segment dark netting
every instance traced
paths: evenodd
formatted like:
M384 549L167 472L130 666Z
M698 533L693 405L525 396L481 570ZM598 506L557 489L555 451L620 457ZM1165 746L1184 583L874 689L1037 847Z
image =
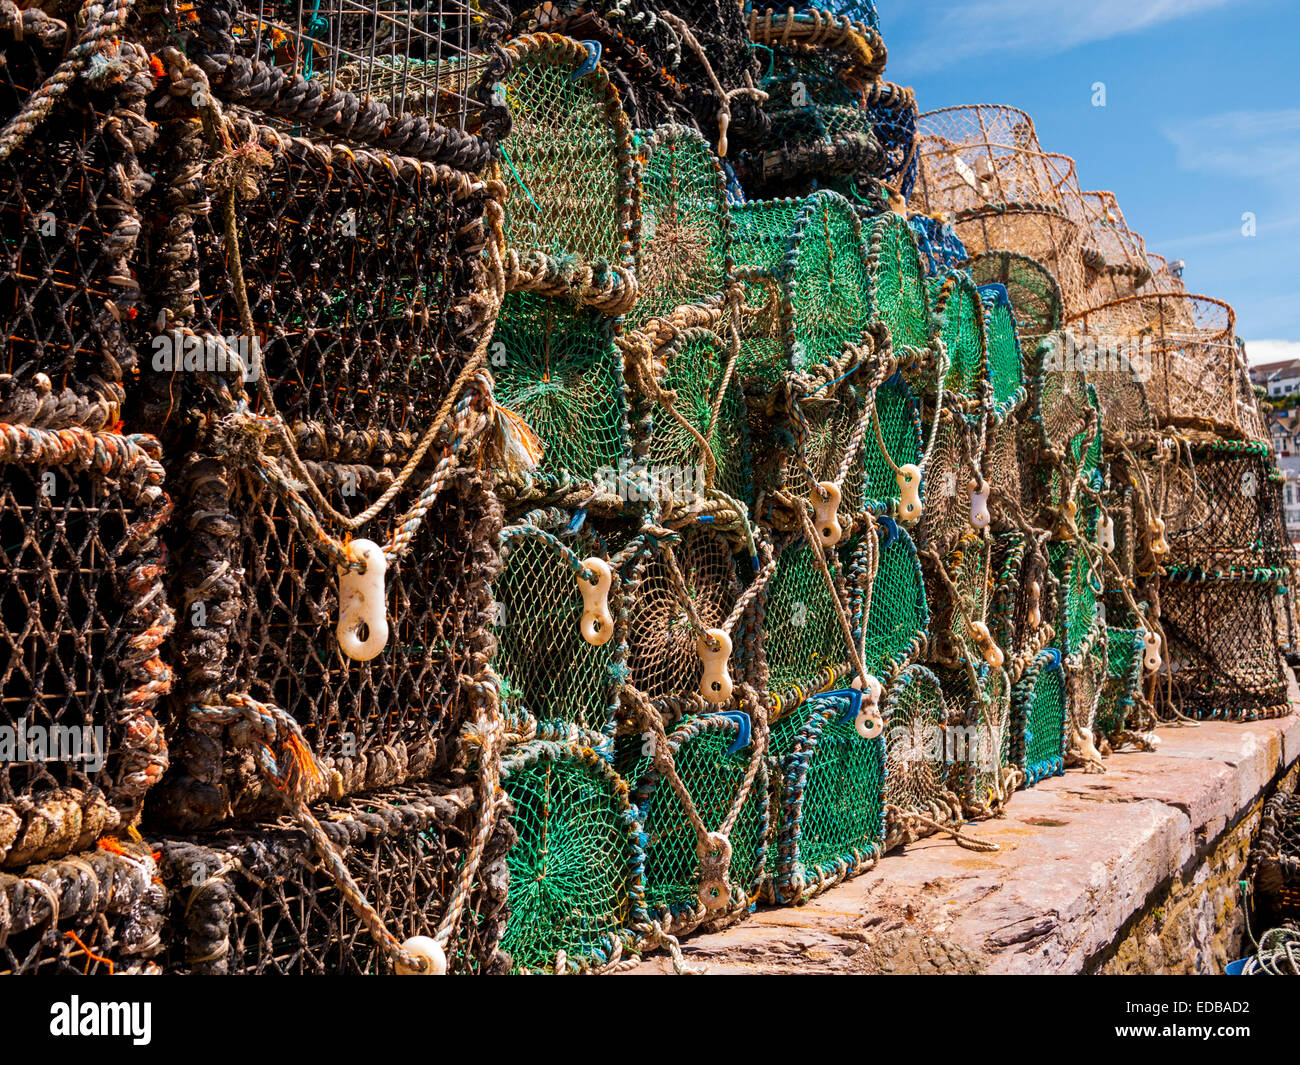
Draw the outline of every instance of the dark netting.
M618 689L627 661L627 600L620 573L611 586L607 602L614 625L614 634L601 644L592 644L583 637L584 598L578 573L589 556L608 562L623 536L618 528L598 529L589 520L574 534L565 533L569 516L560 512L539 512L501 531L502 570L492 581L495 609L493 667L501 679L503 704L508 711L544 721L557 720L597 731L612 729Z
M121 418L125 378L138 367L133 324L142 297L136 272L137 242L141 227L140 201L153 184L150 153L157 131L145 118L145 98L154 86L147 55L136 45L126 44L115 59L122 77L107 85L95 78L75 78L27 139L0 163L0 219L3 225L0 302L0 422L56 428L80 425L95 431L114 427ZM0 125L6 126L60 63L64 46L71 44L64 22L27 10L18 24L7 19L0 40L5 40L0 67Z
M856 710L848 695L833 695L812 700L805 720L784 750L772 750L779 777L775 815L771 893L778 903L800 903L875 862L883 852L884 828L885 745L883 738L863 739L854 726Z
M655 554L645 564L629 614L628 666L630 683L652 700L684 700L699 691L703 667L698 650L699 635L663 555ZM686 530L672 550L694 613L707 629L722 628L742 592L740 563L727 537L699 527ZM734 667L742 662L739 655L733 663L732 680L740 680Z
M918 654L925 638L930 621L921 566L911 536L887 518L880 521L878 566L870 586L871 601L865 631L857 630L865 666L874 675L882 679L894 676ZM862 617L863 595L856 590L865 584L865 553L860 548L849 563L850 585L854 592L852 601L855 624Z
M700 923L713 922L745 912L760 886L768 827L768 787L766 766L763 760L729 834L730 864L726 874L731 896L726 900L710 899L715 909L706 909L701 900L701 840L672 783L658 771L646 744L654 742L638 736L624 742L617 761L623 776L633 783L632 797L645 832L645 899L651 916L684 932ZM735 717L714 714L688 718L668 738L676 770L707 832L717 833L742 791L754 754L752 745L738 746L745 738Z
M511 957L515 972L544 971L578 972L601 967L635 944L646 925L643 876L645 858L641 829L629 801L628 786L599 753L583 746L536 740L510 752L503 759L503 786L512 803L511 820L518 838L505 859L510 872L509 917L500 948Z
M1068 724L1061 659L1058 651L1050 649L1041 652L1012 689L1012 758L1025 777L1022 786L1030 787L1047 777L1064 774L1064 758Z
M1272 923L1289 922L1293 925L1300 921L1300 793L1292 792L1275 795L1265 806L1257 838L1252 850L1248 871L1253 883L1255 908L1259 914L1271 915Z
M612 337L613 321L597 312L559 300L520 292L506 295L487 351L495 381L494 400L521 417L539 438L544 448L538 472L549 478L564 479L565 472L582 481L594 481L602 471L615 468L626 452L628 432L621 359Z
M917 174L916 139L917 107L913 90L883 81L876 81L866 86L862 95L862 104L868 116L873 131L885 158L875 174L907 200L912 194Z
M999 284L1005 288L1013 310L1019 339L1027 358L1040 339L1059 330L1062 324L1062 298L1057 280L1046 267L1032 259L1009 251L989 251L973 257L966 265L978 285Z
M886 719L885 737L887 756L885 773L888 822L886 844L888 848L914 841L934 831L933 822L946 823L960 822L963 816L958 767L955 763L961 720L952 721L939 678L923 665L908 666L890 685L881 707Z
M681 126L667 126L637 133L637 152L641 185L641 245L638 269L639 296L625 324L632 326L685 305L702 302L724 291L731 265L731 224L724 177L717 158L698 132Z
M955 230L949 225L923 214L912 214L909 219L909 225L915 236L928 276L935 277L960 266L967 260L967 252Z
M277 824L224 830L195 839L168 838L154 842L170 901L167 970L197 974L391 974L392 963L350 906L304 831ZM458 880L478 819L476 796L470 787L414 785L321 808L320 825L367 901L398 940L435 934ZM507 969L510 959L497 950L507 921L506 855L514 840L513 828L502 818L491 835L462 912L444 947L451 973L497 973Z
M224 227L224 200L192 177L198 167L215 165L197 119L169 125L175 146L165 208L173 216L162 239L165 249L155 266L164 323L154 335L146 418L174 435L194 409L212 401L203 389L212 373L234 390L242 384L256 413L279 412L304 459L381 464L406 460L490 323L479 287L486 283L479 255L490 237L484 223L488 187L472 177L414 159L301 139L246 122L236 123L236 134L266 153L235 213L243 286L238 285ZM246 292L255 336L244 337L239 308L240 292ZM186 334L189 329L225 340L221 347Z
M1143 629L1123 629L1107 626L1107 669L1098 706L1094 728L1098 736L1107 738L1113 745L1119 741L1120 734L1133 727L1130 719L1141 696L1143 669Z
M106 838L98 848L44 864L30 866L15 874L0 873L0 975L92 975L158 974L161 970L156 960L164 949L163 927L167 917L167 892L158 876L157 857L147 846Z
M1276 578L1265 580L1201 581L1169 580L1162 582L1160 596L1160 622L1166 639L1165 653L1174 688L1170 694L1163 682L1157 685L1160 713L1167 717L1174 709L1194 717L1248 720L1288 713L1284 667L1280 654L1273 601L1282 586Z
M993 282L979 286L978 290L984 309L987 350L987 372L995 411L1001 413L1015 407L1023 395L1021 376L1021 355L1017 321L1006 287L999 283Z
M489 655L490 579L497 565L498 507L475 473L455 473L427 512L407 553L391 561L385 579L385 609L391 633L380 655L362 663L343 657L337 638L339 576L334 560L302 529L281 497L250 474L232 473L221 460L191 454L178 475L180 503L173 547L181 561L177 586L181 683L174 705L178 720L172 760L182 769L164 784L154 815L183 829L279 807L280 797L263 779L250 752L236 746L233 729L208 715L228 697L245 696L283 709L296 721L326 772L320 787L335 796L391 785L446 768L470 699L462 681L480 674ZM393 482L393 470L313 462L306 469L334 507L348 514L375 500ZM376 543L385 543L415 498L419 476L401 490L390 507L367 527Z
M169 690L173 677L161 651L174 622L163 580L163 549L157 533L171 512L155 439L73 429L47 430L5 425L0 427L0 721L5 736L0 741L0 867L20 866L92 847L100 835L134 823L146 792L158 781L168 763L168 750L154 712L157 700Z

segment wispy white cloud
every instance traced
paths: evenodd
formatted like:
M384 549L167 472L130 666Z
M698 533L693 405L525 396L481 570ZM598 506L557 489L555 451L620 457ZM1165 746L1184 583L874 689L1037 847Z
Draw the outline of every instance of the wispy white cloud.
M1233 177L1244 181L1294 178L1300 174L1300 109L1225 112L1172 124L1164 128L1165 135L1176 148L1178 165L1181 169Z
M1268 339L1246 341L1246 351L1249 362L1253 365L1296 358L1300 358L1300 341Z
M915 25L920 41L901 56L899 66L918 71L934 70L966 58L1000 52L1033 52L1040 55L1059 53L1080 45L1125 35L1182 17L1228 5L1229 0L986 0L954 5L950 0L926 0L908 5L905 18Z

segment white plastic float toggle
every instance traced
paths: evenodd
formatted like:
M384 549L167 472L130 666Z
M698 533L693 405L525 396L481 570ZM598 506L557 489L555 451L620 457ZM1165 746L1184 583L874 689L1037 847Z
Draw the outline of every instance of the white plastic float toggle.
M909 521L920 518L923 508L920 496L922 477L920 468L914 464L905 464L897 469L896 479L900 494L899 515L902 520Z
M867 674L865 678L856 678L852 683L853 687L863 691L862 701L854 722L855 730L865 739L875 739L883 733L884 722L879 713L878 706L884 690L883 685L875 676Z
M1146 630L1143 635L1144 651L1143 663L1145 670L1153 672L1159 670L1162 664L1161 647L1161 642L1159 634L1152 630Z
M402 945L403 951L425 961L423 969L416 969L405 966L400 960L395 963L396 973L400 975L445 975L447 971L447 962L445 952L441 944L433 938L424 936L414 936L406 940Z
M730 866L732 850L728 837L720 833L710 832L697 841L697 854L701 868L701 881L697 896L707 911L725 908L730 902L730 890L725 876Z
M1097 531L1099 547L1108 554L1113 551L1115 544L1114 519L1108 514L1103 513L1100 518Z
M1028 609L1028 617L1029 625L1032 630L1037 630L1041 624L1041 611L1040 607L1041 595L1041 584L1037 581L1031 581L1029 586Z
M1149 527L1149 535L1151 542L1151 553L1158 557L1168 554L1170 549L1165 536L1165 524L1162 518L1157 517L1151 520Z
M971 637L977 645L986 663L993 668L1001 668L1005 659L1002 649L995 643L987 626L983 621L976 621L969 624L968 629Z
M988 500L990 491L988 483L982 480L972 479L970 483L971 491L970 524L977 530L982 530L988 527L990 523L990 514L988 506Z
M609 563L597 556L584 559L582 566L597 578L594 584L579 575L577 583L583 598L583 612L580 625L583 639L591 645L601 646L608 642L614 631L613 619L609 608L608 597L612 582L612 571Z
M814 515L814 524L823 547L834 547L842 537L842 528L838 520L837 513L842 497L840 490L831 482L821 482L810 496Z
M727 668L733 642L723 629L709 629L697 641L697 652L703 664L703 671L699 688L701 696L707 701L714 703L724 703L731 698L733 687ZM711 641L716 642L717 650L710 646Z
M380 547L371 540L357 539L345 546L349 560L364 563L364 573L345 566L338 567L339 581L339 617L336 634L341 651L349 658L358 661L369 661L381 653L386 645L389 634L385 600L385 579L387 561ZM364 639L360 634L364 627Z

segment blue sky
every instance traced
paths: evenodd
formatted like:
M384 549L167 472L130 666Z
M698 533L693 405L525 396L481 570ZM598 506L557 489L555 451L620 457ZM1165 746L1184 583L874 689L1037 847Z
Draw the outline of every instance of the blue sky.
M1082 187L1113 190L1130 226L1143 235L1150 250L1187 263L1184 280L1190 290L1231 302L1252 361L1300 355L1300 65L1300 4L1293 0L886 0L876 0L881 29L889 54L886 79L914 87L921 110L975 102L1017 105L1032 114L1044 149L1074 156ZM1242 215L1255 214L1256 237L1242 236ZM1106 85L1106 107L1093 107L1093 85Z

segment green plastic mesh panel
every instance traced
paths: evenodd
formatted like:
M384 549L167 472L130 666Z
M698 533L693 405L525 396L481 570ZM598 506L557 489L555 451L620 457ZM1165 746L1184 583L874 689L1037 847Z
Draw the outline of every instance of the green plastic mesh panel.
M508 711L528 713L537 720L561 720L599 731L611 726L616 702L616 678L624 659L624 627L617 614L620 608L617 590L611 588L610 607L615 616L616 635L601 647L585 642L579 629L584 603L569 557L548 540L542 530L520 524L502 531L503 569L492 583L497 615L494 627L498 647L491 663L502 680L503 701ZM609 548L586 526L577 536L563 541L579 560L593 555L609 558Z
M978 397L985 372L985 345L983 305L980 296L969 275L962 272L950 272L944 276L932 280L932 303L942 322L940 334L946 346L948 365L944 386L948 392L970 398Z
M725 180L716 156L698 132L682 126L671 125L636 134L641 180L641 248L638 269L639 295L635 308L626 318L631 327L687 304L698 303L724 290L730 255L730 213L726 198Z
M1060 288L1051 272L1039 262L1014 252L994 250L975 256L967 265L977 285L996 283L1004 285L1013 308L1021 343L1026 353L1030 353L1041 338L1060 329L1062 322L1062 305Z
M741 387L734 374L725 383L726 390L718 404L718 392L723 386L731 350L729 339L701 326L684 331L682 343L667 348L665 371L660 380L662 388L676 392L675 409L707 440L716 464L715 485L736 499L749 499L749 453L746 407ZM705 462L703 450L695 436L664 410L654 410L645 460L661 477L675 470L680 476L685 469L698 470L698 480L702 486ZM715 419L713 410L716 403L719 409Z
M857 341L870 320L869 281L859 218L843 196L822 190L801 201L756 202L736 206L733 216L736 226L735 259L745 270L747 305L763 309L746 316L739 369L743 377L775 385L787 367L804 371L840 357L845 343Z
M1141 687L1143 646L1142 630L1107 627L1107 669L1096 717L1096 728L1102 736L1113 737L1126 728L1129 716Z
M577 42L557 37L522 38L506 48L515 62L505 80L505 97L512 116L511 134L501 143L501 175L509 193L506 212L506 241L511 248L542 251L554 258L576 257L585 262L631 265L636 196L630 130L604 69L598 65L590 74L574 77L587 60L587 52Z
M829 589L815 562L812 549L799 537L787 543L780 552L775 570L765 590L763 641L769 669L769 687L776 705L799 703L809 692L818 690L846 675L848 668L848 652ZM842 559L851 556L859 544L855 537L845 545L831 563L832 574L842 581Z
M913 231L902 216L890 211L864 220L863 229L871 280L870 300L873 313L889 327L891 339L895 347L926 348L930 340L930 317L924 270Z
M698 636L670 578L667 563L657 554L645 564L630 611L628 664L632 683L651 699L679 698L697 692L703 669L697 648ZM735 558L727 538L697 527L686 531L674 553L694 608L707 629L722 626L741 592Z
M923 440L919 409L911 390L900 373L896 373L876 389L875 402L880 424L880 437L888 453L888 458L882 453L873 428L869 428L862 445L862 473L867 507L880 513L896 513L900 495L896 476L889 460L895 465L919 464Z
M1164 581L1161 588L1161 624L1167 640L1166 655L1174 680L1173 705L1186 714L1202 718L1252 719L1287 713L1287 697L1273 602L1283 585L1275 581ZM1163 682L1156 687L1161 700L1168 698ZM1171 712L1171 707L1161 704L1162 715Z
M642 739L638 736L622 746L619 764L627 767L626 778L637 782L632 793L646 834L646 903L652 913L678 918L699 911L698 837L673 786L655 770L651 759L642 754ZM739 727L734 719L713 714L686 719L669 737L676 769L708 831L718 831L743 785L754 750L748 746L729 755L728 751L739 737ZM732 850L729 878L732 888L731 911L746 908L760 881L768 826L768 797L766 769L762 765L729 836Z
M510 917L500 946L513 957L515 970L553 969L558 951L565 951L570 971L608 962L616 941L630 947L645 918L643 884L644 855L639 828L625 782L601 756L589 748L535 740L503 758L502 781L513 807L512 819L518 840L508 853Z
M1057 615L1061 622L1057 627L1057 642L1066 654L1075 654L1082 648L1089 635L1093 633L1098 622L1099 577L1095 576L1085 555L1074 542L1053 542L1048 545L1049 565L1059 584Z
M775 849L773 888L777 899L790 902L805 894L807 887L831 883L877 857L883 850L885 753L883 739L866 740L857 733L848 695L817 698L814 709L797 734L790 750L780 762L781 783Z
M1030 787L1047 777L1062 774L1064 770L1064 750L1066 727L1066 711L1062 669L1059 653L1054 650L1046 650L1039 655L1033 666L1015 685L1012 695L1014 710L1018 723L1013 732L1013 757L1025 774L1024 787Z
M996 410L1006 410L1016 405L1021 393L1021 355L1016 321L1007 290L1001 284L987 284L978 289L984 308L988 358L988 374L991 386L992 400Z
M917 813L936 820L950 820L961 813L953 758L956 753L951 742L958 734L949 731L949 710L939 678L925 666L912 665L902 672L890 686L881 707L887 722L885 736L888 756L886 766L886 800L902 814Z
M877 572L871 587L871 603L865 633L863 660L866 668L879 677L888 677L903 667L918 653L920 643L929 625L926 592L920 563L910 536L886 518L880 536L882 544ZM861 617L861 607L855 596L854 617ZM855 571L860 562L860 551L852 564ZM857 581L850 581L855 588Z
M579 479L592 480L601 468L617 466L628 439L620 358L611 338L609 318L559 300L520 292L506 295L489 348L497 402L522 417L543 442L544 452L538 471L555 476L566 470Z

